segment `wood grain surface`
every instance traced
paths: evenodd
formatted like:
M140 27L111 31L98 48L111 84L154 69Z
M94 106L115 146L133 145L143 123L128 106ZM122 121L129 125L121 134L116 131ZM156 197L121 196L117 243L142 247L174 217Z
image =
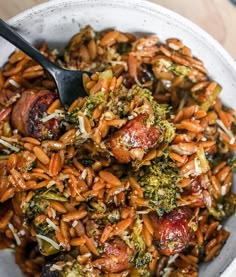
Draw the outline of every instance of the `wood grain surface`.
M150 0L150 1L158 4L168 8L182 15L191 20L197 24L209 33L222 44L227 51L236 59L236 7L228 0L197 0L193 1L189 0ZM0 17L4 19L8 19L13 16L22 11L29 8L41 3L46 2L45 0L0 0Z

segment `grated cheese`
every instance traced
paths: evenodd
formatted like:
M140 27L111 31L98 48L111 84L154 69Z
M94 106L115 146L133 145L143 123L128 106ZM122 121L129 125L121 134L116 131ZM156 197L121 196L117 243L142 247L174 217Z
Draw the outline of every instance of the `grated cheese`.
M166 88L170 88L172 83L171 82L170 80L164 80L163 78L162 82L163 84Z
M52 218L55 219L56 217L56 213L55 208L54 210L51 206L50 209L52 214Z
M66 261L66 265L72 266L74 264L72 262L68 261L67 263Z
M43 235L37 234L36 237L45 241L46 241L50 244L56 249L59 250L60 249L60 245L50 238Z
M81 256L85 257L91 257L93 255L90 253L86 253Z
M125 190L125 188L123 187L121 187L117 189L116 190L114 193L114 195L116 195Z
M8 149L4 149L2 151L6 154L8 155L12 152Z
M143 210L141 211L136 211L137 214L147 214L151 211L149 210L145 210L147 211Z
M10 79L9 78L9 83L17 88L20 88L20 84L15 81L16 80Z
M53 180L50 180L47 186L47 188L49 188L55 184L57 183Z
M235 137L232 137L230 140L229 144L232 145L235 143Z
M165 277L169 277L171 272L173 271L173 268L169 267L165 268L164 269L163 271L164 271L162 276Z
M1 140L2 139L7 142L12 143L13 142L17 143L20 141L16 138L9 137L1 136Z
M138 86L143 87L143 86L140 82L136 74L134 77L134 79Z
M234 144L235 143L235 139L234 134L230 131L232 130L228 130L225 126L223 122L221 120L217 119L217 121L216 121L219 127L229 136L230 140L230 144Z
M59 179L61 181L65 181L63 180L69 179L69 175L67 174L60 174Z
M164 59L160 59L159 62L159 64L167 68L171 66L171 62L168 61Z
M81 134L80 130L78 129L77 128L75 135L78 136Z
M59 230L59 227L52 221L48 218L46 218L46 221L50 227L51 227L55 230L57 230L55 231Z
M99 181L99 177L97 175L94 179L94 183L97 183L95 182Z
M199 161L196 157L194 160L195 174L197 176L201 174L202 172L201 168L199 164Z
M217 230L218 232L221 228L222 229L223 226L220 224L217 226Z
M226 186L224 184L221 188L221 194L223 197L226 193Z
M54 270L61 271L62 271L64 266L65 265L59 265L53 264L50 268L51 271L56 271Z
M48 115L42 118L41 121L44 123L54 118L64 117L62 118L66 117L65 116L63 112L64 111L58 110L56 109L54 113Z
M84 179L87 177L87 171L88 170L84 169L81 174L81 179L85 180Z
M173 263L179 255L180 254L176 254L171 256L170 257L167 263L169 265Z
M77 220L74 220L72 224L72 227L75 228L77 226L78 222Z
M58 49L56 48L52 50L51 53L53 55L58 55L59 53Z
M84 119L82 116L79 116L79 127L82 134L85 133L86 134L87 133L85 128Z
M25 236L26 234L25 230L21 230L17 233L21 236Z
M18 152L21 150L19 148L12 145L4 140L0 138L0 144L1 144L7 147L13 151Z
M67 198L69 198L71 195L71 193L69 189L68 190L64 190L63 195Z
M134 118L134 114L133 116L132 114L127 117L129 119L127 120L132 120Z
M177 45L173 43L169 43L168 46L172 49L176 51L180 50L179 49L179 45L178 47Z
M21 244L21 243L20 239L18 235L15 231L14 226L10 223L9 222L8 226L12 233L15 239L17 245L20 246Z

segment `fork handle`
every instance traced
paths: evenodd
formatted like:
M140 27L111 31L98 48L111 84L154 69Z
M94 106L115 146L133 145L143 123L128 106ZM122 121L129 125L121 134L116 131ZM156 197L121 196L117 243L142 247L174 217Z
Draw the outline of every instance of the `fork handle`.
M58 69L58 66L56 65L47 58L21 36L15 31L4 21L0 18L0 35L15 46L21 50L26 54L29 56L45 69L54 77Z

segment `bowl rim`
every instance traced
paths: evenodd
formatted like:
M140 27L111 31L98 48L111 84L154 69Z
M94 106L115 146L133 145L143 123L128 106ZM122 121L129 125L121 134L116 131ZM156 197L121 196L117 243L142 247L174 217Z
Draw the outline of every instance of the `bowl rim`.
M224 47L216 39L200 26L183 16L171 10L149 0L86 0L48 0L48 1L35 6L19 13L6 21L12 26L16 26L22 22L27 18L32 17L37 14L49 9L54 9L55 7L59 7L63 6L65 7L73 5L74 3L89 4L93 5L94 4L107 5L111 4L121 6L134 6L138 8L153 14L153 15L158 14L164 15L171 20L176 22L181 25L186 29L188 29L197 33L199 40L205 44L207 42L212 49L219 54L220 59L232 69L236 75L236 63L234 59Z

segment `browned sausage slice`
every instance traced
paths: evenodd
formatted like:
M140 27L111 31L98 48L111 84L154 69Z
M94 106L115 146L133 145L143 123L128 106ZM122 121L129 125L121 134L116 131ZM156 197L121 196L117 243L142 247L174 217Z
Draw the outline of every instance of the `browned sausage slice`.
M128 122L127 124L117 131L108 139L106 144L108 148L112 153L117 160L122 163L127 163L131 161L136 159L138 160L142 160L143 156L148 150L156 145L158 141L160 134L158 129L154 126L148 124L148 115L142 114L136 117Z
M47 90L27 90L23 92L20 98L16 103L13 108L11 116L11 120L13 128L18 129L18 131L24 135L34 137L39 139L43 139L50 138L48 139L56 138L58 135L60 130L59 127L59 121L57 118L53 118L45 122L41 121L43 117L47 116L47 110L53 101L57 98L56 94Z
M158 219L157 216L152 216L152 221L155 229L154 233L154 237L158 248L162 254L169 256L180 252L187 247L191 239L193 232L192 228L189 224L193 216L192 210L186 207L181 207L175 209L169 213L163 216L162 218Z
M129 267L129 263L131 259L133 254L133 250L126 245L121 239L116 238L114 241L110 242L106 242L104 245L104 257L96 260L93 262L94 266L99 268L103 270L101 271L112 273L120 272L128 268Z

